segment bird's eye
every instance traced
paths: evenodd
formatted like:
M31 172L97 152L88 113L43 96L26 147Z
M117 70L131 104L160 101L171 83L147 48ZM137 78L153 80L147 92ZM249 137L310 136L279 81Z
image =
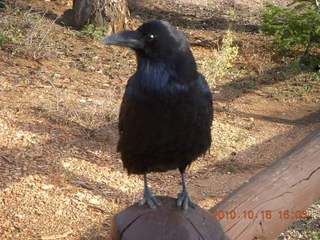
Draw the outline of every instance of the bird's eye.
M150 41L152 41L156 39L156 36L153 34L148 34L147 36L147 40Z

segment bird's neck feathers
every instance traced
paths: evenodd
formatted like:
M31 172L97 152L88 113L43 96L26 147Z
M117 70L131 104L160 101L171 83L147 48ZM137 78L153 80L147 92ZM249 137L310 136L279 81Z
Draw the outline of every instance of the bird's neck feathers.
M197 71L193 56L191 60L187 57L180 60L181 61L171 60L159 60L142 57L137 56L138 63L136 72L134 76L135 84L135 88L138 88L141 92L155 94L174 94L180 91L185 91L189 88L189 84L194 80L196 80L198 74Z
M135 74L140 87L146 89L144 90L160 91L164 88L166 87L170 78L176 78L177 74L173 67L170 63L162 61L156 61L146 58L141 58L138 58L138 62L136 74Z

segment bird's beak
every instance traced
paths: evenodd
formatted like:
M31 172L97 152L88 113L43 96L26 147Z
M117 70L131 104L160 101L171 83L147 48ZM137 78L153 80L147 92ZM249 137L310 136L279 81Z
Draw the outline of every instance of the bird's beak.
M100 43L108 45L114 45L128 47L135 49L139 49L143 48L143 41L142 34L137 31L132 31L126 30L115 34L113 34L104 38L100 41Z

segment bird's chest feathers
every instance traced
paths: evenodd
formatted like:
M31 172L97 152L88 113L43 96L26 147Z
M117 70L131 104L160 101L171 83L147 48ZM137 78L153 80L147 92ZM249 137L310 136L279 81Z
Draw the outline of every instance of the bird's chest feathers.
M137 97L162 97L164 98L187 91L188 89L188 85L178 81L178 75L174 69L174 67L167 63L157 62L153 63L148 61L139 65L136 73L132 77L129 83L127 88L128 94Z

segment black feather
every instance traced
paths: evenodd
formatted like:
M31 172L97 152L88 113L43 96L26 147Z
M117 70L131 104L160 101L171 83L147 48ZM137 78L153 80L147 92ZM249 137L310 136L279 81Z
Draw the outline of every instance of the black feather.
M211 127L213 115L212 96L209 88L203 76L197 72L196 64L186 39L183 34L172 27L168 22L156 20L145 23L135 31L125 31L104 39L102 43L128 46L134 49L137 55L137 69L135 73L128 81L121 106L119 120L119 127L120 137L117 150L121 153L122 162L129 174L145 174L151 172L161 172L178 168L183 173L186 167L209 149L211 142Z
M141 29L145 35L152 33L158 36L157 44L150 57L144 50L137 50L138 65L136 73L129 79L121 106L119 122L120 139L118 145L118 150L121 154L124 166L129 173L141 174L151 172L165 171L178 168L184 168L198 157L206 152L211 143L211 126L213 114L211 92L203 76L197 72L194 59L184 36L162 21L147 22Z

